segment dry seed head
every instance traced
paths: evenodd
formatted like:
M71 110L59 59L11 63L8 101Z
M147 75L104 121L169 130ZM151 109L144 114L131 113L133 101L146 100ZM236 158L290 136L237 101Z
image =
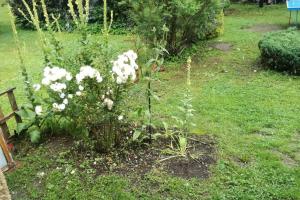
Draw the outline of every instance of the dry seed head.
M191 84L191 65L192 61L190 55L187 60L187 85L190 86Z
M46 3L45 5L45 0L41 0L42 7L44 16L45 17L46 25L49 30L50 27L50 22L48 13Z

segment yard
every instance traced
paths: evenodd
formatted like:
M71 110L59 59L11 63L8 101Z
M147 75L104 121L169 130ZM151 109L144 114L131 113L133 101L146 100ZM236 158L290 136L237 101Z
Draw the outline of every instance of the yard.
M165 71L158 74L160 81L154 85L161 100L154 103L153 109L157 119L167 119L177 114L177 108L180 103L181 92L186 83L184 70L187 54L192 55L191 93L193 97L192 103L195 110L194 122L196 126L190 131L200 136L207 148L203 148L202 173L191 176L184 174L179 177L159 167L155 167L159 161L145 162L151 166L146 171L135 165L144 163L142 149L131 150L123 149L124 155L131 154L139 158L138 164L133 162L124 167L124 161L115 159L115 154L102 155L94 152L77 153L76 148L79 144L68 136L62 135L53 135L38 145L32 145L24 141L14 158L19 163L17 168L5 174L13 199L300 199L300 77L265 69L260 63L260 55L258 43L265 33L287 28L289 14L284 5L272 5L260 9L255 5L232 4L225 17L225 33L218 38L197 44L188 52L178 58L167 60L164 65ZM18 104L23 104L26 100L23 90L23 85L8 15L7 6L2 6L0 10L0 91L12 87L17 87L16 93ZM26 49L25 61L34 83L41 79L43 64L41 57L42 52L36 41L37 33L29 30L19 30ZM134 48L134 33L124 35L113 35L110 39L120 52L129 47ZM79 36L74 33L61 33L58 37L63 39L72 52L73 43ZM134 87L132 94L133 104L141 105L145 97L136 95ZM8 112L8 103L1 97L1 107ZM154 151L158 151L158 147L153 146Z

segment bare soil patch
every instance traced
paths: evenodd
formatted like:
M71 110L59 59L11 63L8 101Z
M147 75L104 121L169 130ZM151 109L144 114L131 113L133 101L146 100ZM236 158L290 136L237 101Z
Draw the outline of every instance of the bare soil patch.
M214 43L210 45L208 45L212 48L222 51L227 52L231 50L233 46L232 44L224 42L217 42L215 43Z
M167 150L170 144L168 140L159 140L155 141L151 144L142 147L132 148L126 148L119 151L111 152L108 154L97 155L101 160L99 163L90 165L96 170L98 175L105 174L109 172L113 172L118 174L127 176L133 173L143 176L153 170L157 170L166 172L171 175L187 179L194 178L204 179L209 177L210 173L209 170L211 165L213 165L216 161L216 149L215 142L209 135L205 135L201 136L194 136L189 142L188 156L184 157L180 156L167 154ZM77 163L83 162L81 161Z
M192 141L189 151L189 155L185 158L178 157L170 160L163 165L163 168L167 170L169 174L187 179L193 178L197 178L202 179L210 177L210 166L216 163L216 155L215 142L209 137L205 136L197 139L199 140Z
M284 153L277 150L272 150L272 153L280 157L283 164L290 168L297 167L298 165L297 161L296 161L288 155Z
M237 15L241 12L237 9L233 8L228 7L230 8L228 8L224 9L224 15L226 16Z
M275 31L282 30L285 28L283 26L275 24L259 24L255 25L251 27L247 27L246 30L253 32L256 32L263 33Z

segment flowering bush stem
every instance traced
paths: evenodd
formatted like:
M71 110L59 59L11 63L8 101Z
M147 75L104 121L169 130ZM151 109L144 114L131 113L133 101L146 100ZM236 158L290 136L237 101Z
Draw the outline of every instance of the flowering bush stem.
M15 23L15 17L10 6L9 7L9 12L11 24L13 34L15 42L17 48L17 52L20 62L20 66L22 73L22 74L24 81L26 96L29 102L34 106L34 98L33 91L27 70L25 64L22 52L19 38Z

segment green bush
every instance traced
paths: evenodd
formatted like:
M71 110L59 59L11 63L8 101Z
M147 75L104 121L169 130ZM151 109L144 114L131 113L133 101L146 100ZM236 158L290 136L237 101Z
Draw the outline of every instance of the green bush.
M68 0L44 0L47 6L48 12L52 14L56 17L60 16L59 21L64 29L68 30L72 29L71 16L68 11L69 9L68 4ZM127 17L129 8L126 5L120 4L121 0L115 0L113 1L108 1L108 11L113 10L114 14L114 21L118 24L126 24L129 22L129 18ZM33 24L29 23L19 10L19 8L22 10L26 10L24 5L21 0L9 0L11 6L16 16L17 23L23 28L33 28ZM90 12L89 23L102 23L103 19L102 17L103 7L103 0L90 0ZM42 24L45 24L41 5L40 0L36 0L38 8L38 14ZM32 0L26 0L30 7L32 7ZM76 5L74 0L74 7L77 11ZM85 2L85 0L82 1ZM29 18L29 16L26 17Z
M136 24L138 33L147 41L153 41L156 39L162 39L159 37L163 37L163 32L162 27L166 26L169 30L167 36L167 49L171 55L177 55L188 46L198 41L218 36L223 30L223 17L222 4L217 0L191 0L183 2L178 0L155 0L151 1L145 0L129 0L132 7L131 14L133 20ZM155 33L152 31L155 26Z
M231 4L230 0L222 0L221 3L224 9L228 9L229 8Z
M281 71L286 71L290 72L294 74L299 74L300 70L300 32L296 30L290 29L291 30L286 30L267 34L259 43L259 48L261 52L261 56L262 62L268 66L269 68L274 69Z

